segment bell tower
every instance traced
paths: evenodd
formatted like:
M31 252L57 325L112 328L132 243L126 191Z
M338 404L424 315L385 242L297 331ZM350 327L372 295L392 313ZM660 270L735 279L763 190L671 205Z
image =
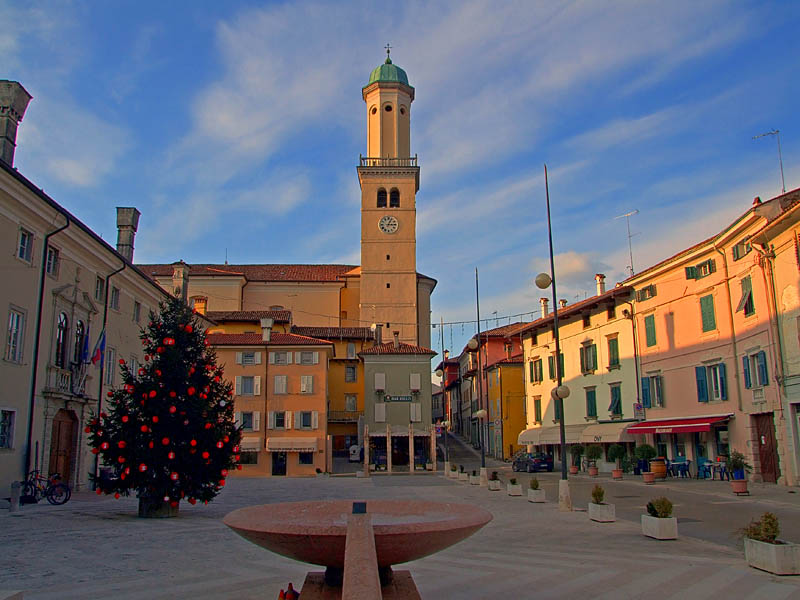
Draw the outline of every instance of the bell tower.
M358 174L362 197L361 222L360 320L364 323L382 324L389 331L400 331L400 341L416 345L420 344L418 285L416 266L416 218L415 195L419 187L419 169L416 156L410 154L410 111L415 91L409 84L405 71L392 63L389 45L385 62L374 69L362 91L367 111L367 155L360 157Z

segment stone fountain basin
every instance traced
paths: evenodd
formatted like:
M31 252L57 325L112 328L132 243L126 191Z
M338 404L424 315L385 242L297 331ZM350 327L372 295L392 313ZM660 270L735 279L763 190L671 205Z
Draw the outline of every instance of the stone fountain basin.
M224 523L241 536L253 543L283 556L307 563L331 567L344 568L344 562L348 515L352 514L353 500L330 500L282 503L247 507L236 510L225 516ZM365 502L373 526L378 566L384 567L415 560L442 550L470 536L493 519L491 513L478 507L464 504L397 500L374 500Z

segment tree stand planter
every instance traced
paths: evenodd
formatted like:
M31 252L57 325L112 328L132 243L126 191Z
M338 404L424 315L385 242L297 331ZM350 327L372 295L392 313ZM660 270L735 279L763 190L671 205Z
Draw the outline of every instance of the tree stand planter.
M800 575L800 545L782 542L777 544L773 544L759 541L748 538L744 538L745 557L749 565L755 568L779 575Z
M677 539L678 535L677 528L677 517L661 518L645 515L641 516L642 531L643 535L661 540L666 540Z
M469 481L470 485L480 485L480 475L470 475L469 477Z
M615 480L622 480L623 478L623 470L621 469L613 469L612 472L612 479Z
M521 484L512 484L508 483L507 486L507 492L509 496L522 496L522 488Z
M649 484L651 485L655 483L655 473L651 472L642 472L642 477L645 484Z
M139 497L138 516L142 518L164 518L177 517L179 512L179 506L171 506L169 502L165 502L160 498Z
M573 465L569 467L569 473L574 475L578 473L578 467Z
M501 489L501 482L498 480L489 480L487 484L490 491L500 491Z
M469 473L465 472L459 472L458 475L458 480L462 482L469 482Z
M543 489L533 490L532 488L527 491L527 498L529 502L538 503L546 503L545 490Z
M747 484L747 480L745 479L737 480L735 479L730 481L732 492L737 495L749 495Z
M447 472L447 474L448 478L457 479L458 477L458 471L451 471L453 470Z
M615 504L602 504L588 503L588 515L591 520L597 522L615 522Z
M598 476L598 471L599 473L598 467L594 466L590 466L589 468L588 466L588 474L593 477L594 477Z

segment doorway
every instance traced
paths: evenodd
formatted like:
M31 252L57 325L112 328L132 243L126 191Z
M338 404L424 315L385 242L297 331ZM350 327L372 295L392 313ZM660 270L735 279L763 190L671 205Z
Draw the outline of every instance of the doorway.
M59 473L64 481L70 482L72 474L73 454L77 430L78 419L74 412L60 409L54 417L52 425L50 455L48 466L48 474Z
M272 458L272 476L286 476L287 455L286 452L274 452L274 450L271 454Z
M779 475L778 460L775 438L774 420L773 413L767 413L765 414L753 415L756 431L760 465L762 480L767 483L777 483L777 479Z

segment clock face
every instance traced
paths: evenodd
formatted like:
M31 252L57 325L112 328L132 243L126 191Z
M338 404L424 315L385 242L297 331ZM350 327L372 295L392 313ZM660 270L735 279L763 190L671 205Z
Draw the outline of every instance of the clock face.
M396 217L388 215L382 217L379 222L378 226L380 230L385 233L390 234L394 233L398 230L399 223Z

